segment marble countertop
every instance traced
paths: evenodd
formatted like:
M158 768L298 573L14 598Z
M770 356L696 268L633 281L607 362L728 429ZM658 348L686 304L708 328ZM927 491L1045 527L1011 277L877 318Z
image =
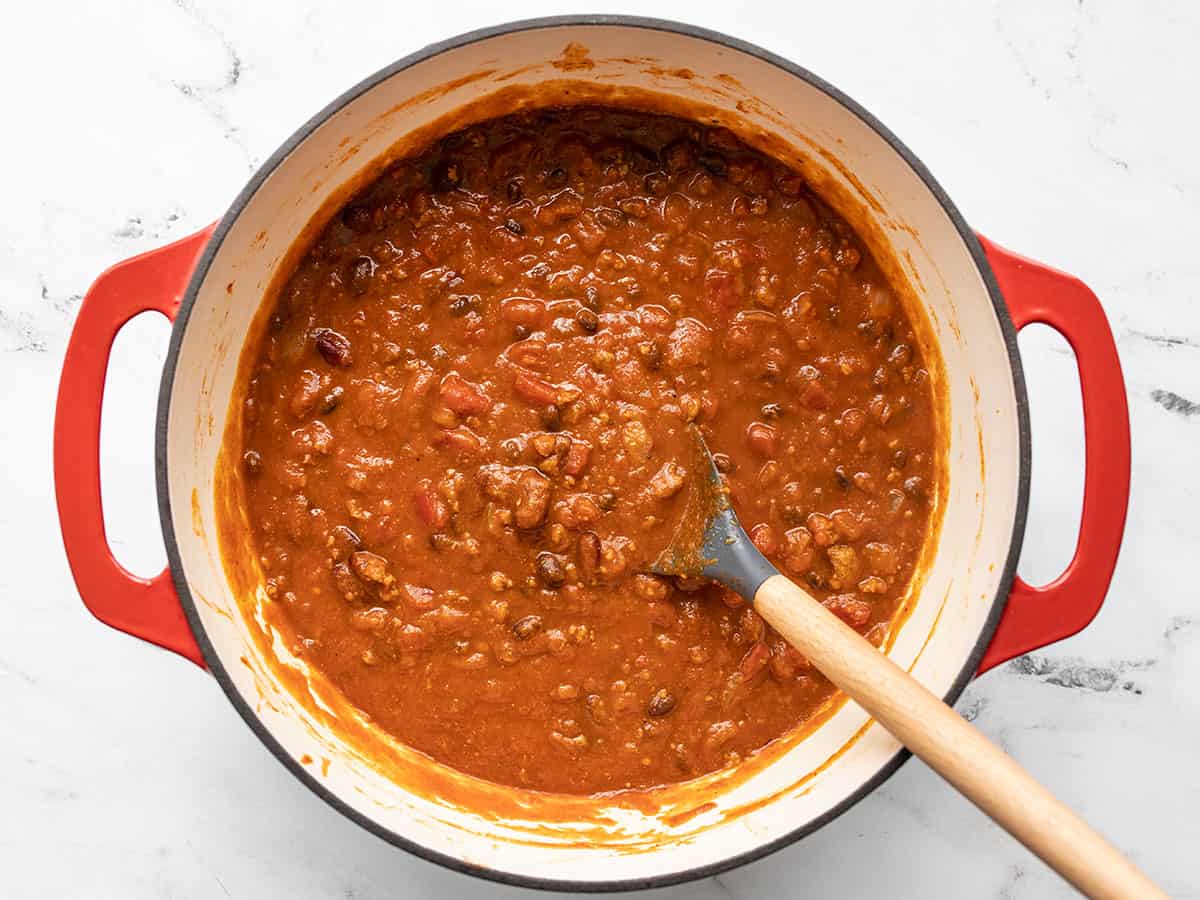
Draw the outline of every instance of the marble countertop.
M231 0L115 0L103 4L45 0L9 13L0 43L0 83L5 84L4 213L0 218L0 375L9 426L0 432L0 594L6 609L0 629L0 892L9 897L355 897L515 896L526 892L467 879L393 849L332 811L276 764L202 670L97 624L79 601L61 548L53 497L50 439L58 370L80 298L94 276L111 263L189 233L218 217L255 168L299 123L346 87L403 54L462 30L522 17L589 10L575 3L469 3L454 11L399 3L242 3ZM781 53L832 81L877 114L926 162L974 226L1003 244L1083 277L1106 304L1124 362L1134 433L1133 491L1126 542L1106 606L1085 633L992 672L970 685L958 708L1126 851L1175 897L1200 897L1200 767L1200 582L1187 568L1200 552L1200 480L1200 266L1197 262L1200 127L1192 113L1200 52L1200 6L1181 0L1135 5L1114 0L787 5L787 13L675 0L656 4L652 13L724 30ZM817 834L759 863L660 895L691 898L827 896L1043 898L1070 894L1060 881L918 763L910 763L873 795ZM155 393L166 346L167 324L150 316L123 331L109 382L104 441L108 523L116 554L139 573L156 573L164 560L154 501L152 438ZM1055 576L1071 553L1082 485L1081 427L1073 361L1064 341L1042 328L1020 338L1030 384L1034 440L1033 504L1020 572L1035 583ZM649 12L645 4L619 3L608 11Z

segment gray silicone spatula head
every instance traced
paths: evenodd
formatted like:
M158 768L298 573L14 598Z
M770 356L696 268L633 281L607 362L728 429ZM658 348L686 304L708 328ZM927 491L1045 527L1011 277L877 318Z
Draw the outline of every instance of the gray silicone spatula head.
M685 510L671 541L650 567L652 573L667 576L697 577L719 582L751 601L759 586L778 571L758 550L743 529L730 504L727 489L699 429L691 424L689 430L694 452L689 471Z

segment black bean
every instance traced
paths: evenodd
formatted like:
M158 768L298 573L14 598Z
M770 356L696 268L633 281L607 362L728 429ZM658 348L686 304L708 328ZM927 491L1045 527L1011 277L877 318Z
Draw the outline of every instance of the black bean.
M341 215L341 219L344 226L355 233L362 234L370 231L374 224L373 209L365 203L352 203L344 209Z
M641 174L656 169L658 165L658 157L656 153L647 147L632 141L628 146L629 160L635 173Z
M458 188L462 182L462 172L461 165L458 161L450 159L441 161L434 166L431 175L432 184L435 191L440 192L447 192Z
M514 622L511 629L515 637L519 640L525 641L530 639L537 635L543 628L543 621L540 616L534 615L527 615Z
M893 455L893 465L897 468L902 469L907 465L909 456L908 451L904 448L898 448Z
M262 457L256 450L247 450L243 455L243 463L246 470L249 475L256 476L261 473L262 463Z
M331 390L322 400L321 410L322 414L327 414L331 413L339 406L344 394L344 388L340 386L335 386Z
M585 307L579 310L576 315L576 318L583 330L588 333L595 333L599 327L599 317L595 312Z
M676 705L676 698L670 691L665 688L660 688L652 697L647 706L647 712L650 717L661 717L667 715L673 711Z
M835 478L839 486L844 490L848 490L852 484L852 480L844 465L838 465L833 470Z
M584 295L581 301L582 305L594 312L598 312L600 308L600 299L598 289L593 285L587 285L584 290Z
M601 509L605 511L610 511L615 508L618 501L618 495L612 491L604 491L598 495L597 501Z
M522 236L525 232L524 227L517 221L510 218L505 221L504 226L508 231L515 235Z
M480 295L474 294L451 295L448 306L448 310L452 317L460 317L478 309L481 303Z
M698 148L694 142L685 138L680 138L667 145L663 150L661 155L666 169L672 173L676 173L688 168L695 164L698 154Z
M538 553L535 563L536 574L541 582L548 588L556 589L562 586L566 580L566 572L560 559L557 555L547 552Z
M519 180L515 179L508 182L506 189L506 194L510 202L515 203L523 199L524 195L523 189Z
M556 432L562 428L561 415L561 408L556 404L549 404L539 410L539 419L545 431Z
M556 189L565 186L567 182L567 172L561 167L555 167L545 174L544 181L545 186L550 189Z
M792 505L784 505L781 510L781 517L785 523L790 526L795 526L804 524L806 517L805 511L798 506Z
M366 293L377 268L375 261L371 257L363 255L356 258L349 263L345 271L345 280L352 294L356 296L361 296Z
M727 163L724 157L719 154L710 152L704 152L698 158L698 163L710 173L715 176L723 178L727 175L728 169Z
M327 363L333 366L348 367L352 362L351 344L348 338L338 332L328 328L318 328L313 333L316 349Z
M912 476L904 480L903 486L904 491L912 497L918 499L923 498L926 494L926 484L924 479L919 476Z
M522 341L529 337L532 332L528 326L521 324L519 324L513 327L513 336L515 341Z

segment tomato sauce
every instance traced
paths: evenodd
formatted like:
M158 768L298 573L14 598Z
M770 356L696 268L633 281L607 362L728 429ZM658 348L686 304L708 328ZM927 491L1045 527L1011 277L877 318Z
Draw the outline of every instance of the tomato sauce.
M886 640L934 520L940 444L929 365L907 310L853 230L793 170L747 147L729 131L666 116L600 106L528 112L471 126L392 166L348 203L321 232L286 282L253 360L243 404L242 488L272 614L287 620L298 653L380 727L445 764L492 781L540 790L584 794L676 782L734 764L806 721L833 696L834 688L738 597L713 585L644 574L682 514L689 459L686 426L700 426L729 484L733 506L761 551L877 645Z

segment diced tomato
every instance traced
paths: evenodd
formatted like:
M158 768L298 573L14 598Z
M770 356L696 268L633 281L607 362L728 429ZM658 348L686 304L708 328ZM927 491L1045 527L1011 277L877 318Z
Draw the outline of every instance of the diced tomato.
M545 380L525 371L518 371L514 378L514 390L525 401L538 406L548 406L556 403L559 395L556 386Z
M414 494L414 506L421 520L428 526L434 529L441 529L446 525L449 519L449 510L445 503L438 495L430 479L422 479L419 483Z
M456 373L450 373L442 379L440 387L440 398L444 405L460 415L476 415L485 413L490 410L492 404L490 400L477 385L463 378Z
M577 476L583 472L589 461L592 447L587 441L580 439L572 439L571 443L561 469L566 475Z

